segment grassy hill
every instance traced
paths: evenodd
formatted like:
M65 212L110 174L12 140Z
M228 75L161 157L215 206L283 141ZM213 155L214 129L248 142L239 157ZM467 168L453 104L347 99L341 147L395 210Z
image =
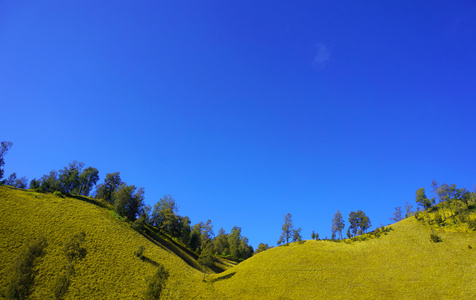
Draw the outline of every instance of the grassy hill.
M4 289L9 283L9 269L13 264L20 249L32 241L33 237L43 235L47 241L46 254L39 260L34 288L31 295L32 299L49 299L53 297L52 289L57 278L64 270L67 262L62 250L70 238L82 230L87 234L84 244L87 253L83 260L77 262L71 284L66 295L66 299L140 299L147 287L147 278L153 275L159 262L169 271L170 275L162 298L183 299L203 298L214 299L300 299L343 298L381 299L428 298L474 299L476 292L476 232L464 229L432 227L412 217L392 225L393 229L386 234L360 242L307 241L271 249L256 255L233 267L224 260L220 268L227 270L218 274L209 274L204 283L194 254L165 237L157 236L144 236L131 229L127 223L118 219L105 203L83 197L70 198L0 187L0 289ZM146 260L142 261L133 254L140 245L144 245ZM429 235L433 232L440 236L443 242L437 243L430 242Z
M203 276L194 257L184 250L174 246L174 242L157 236L147 238L131 229L128 223L119 220L106 203L83 197L71 198L19 190L4 186L0 186L0 284L0 290L4 289L10 281L11 267L21 250L39 236L45 236L48 245L45 249L46 254L40 258L31 297L33 299L52 299L54 285L57 279L66 270L67 260L63 251L65 244L76 234L82 231L86 234L84 246L87 252L85 257L74 265L75 272L71 279L71 284L66 295L66 299L140 299L147 287L147 278L153 275L159 262L171 273L163 296L170 298L194 298L209 294L207 284L202 281ZM146 246L144 261L133 255L140 245ZM222 267L226 267L227 263L222 261Z

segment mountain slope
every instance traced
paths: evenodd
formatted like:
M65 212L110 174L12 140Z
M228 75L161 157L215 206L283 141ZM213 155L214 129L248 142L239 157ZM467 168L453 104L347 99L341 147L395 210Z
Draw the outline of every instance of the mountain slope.
M5 290L11 278L11 268L20 251L36 237L45 236L47 243L46 254L38 260L37 273L31 295L31 299L52 299L54 286L59 276L65 272L68 263L63 251L64 247L72 237L82 231L87 235L83 245L87 252L84 258L74 263L74 271L65 299L140 299L147 287L148 279L157 269L157 264L161 263L170 274L162 297L170 299L291 299L352 298L369 299L434 298L470 299L476 295L476 231L459 232L453 228L447 230L431 227L412 217L392 225L393 230L379 237L357 242L308 241L274 248L258 254L233 267L221 260L221 268L227 270L218 274L208 274L205 283L196 261L196 255L173 241L151 233L146 237L131 229L128 223L118 220L108 204L87 197L63 197L0 186L0 290ZM134 253L140 245L146 246L145 261L141 261ZM433 231L442 238L442 243L431 243L429 236Z
M476 294L476 249L468 249L468 244L476 248L476 232L449 232L433 229L442 239L442 243L433 243L428 239L432 230L412 217L391 226L394 230L385 235L361 242L341 243L326 241L307 241L301 244L294 243L289 246L277 247L256 255L236 267L214 277L216 281L214 285L215 293L221 297L245 298L304 299L314 298L319 299L332 298L353 299L357 298L368 299L387 299L418 298L437 299L441 298L462 299L473 299Z
M188 263L175 254L178 250L165 247L152 239L148 239L131 229L128 224L117 219L105 203L84 197L71 198L19 190L3 186L0 186L0 275L0 290L4 289L9 283L12 266L21 249L30 243L35 237L44 236L48 244L45 249L46 253L39 261L34 287L31 295L31 299L51 299L55 282L59 276L65 272L68 263L63 251L65 244L76 234L84 230L86 236L84 247L87 252L85 258L74 263L74 273L71 277L71 284L66 294L66 299L140 299L147 287L147 278L154 274L158 262L169 271L170 276L163 296L173 298L191 298L207 294L207 285L202 282L203 273L190 265L193 258L188 258ZM141 244L145 247L146 261L142 261L133 254Z

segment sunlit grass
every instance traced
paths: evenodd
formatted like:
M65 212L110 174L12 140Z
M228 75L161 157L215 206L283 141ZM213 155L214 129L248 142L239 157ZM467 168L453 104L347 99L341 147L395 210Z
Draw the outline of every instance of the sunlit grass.
M351 243L312 240L271 249L252 257L236 267L213 277L220 278L229 275L229 279L216 281L213 286L217 294L224 298L275 299L323 299L328 298L357 299L395 299L410 298L439 299L443 298L460 299L472 299L476 293L476 251L467 247L476 244L476 232L452 232L437 228L431 228L412 217L392 225L393 231L379 237ZM432 231L436 233L442 238L443 242L435 244L429 238Z
M169 297L195 297L199 295L207 295L207 285L201 281L203 274L190 266L167 248L158 246L130 228L129 224L119 220L105 208L107 204L100 202L95 205L96 200L87 197L82 200L26 191L22 191L7 187L0 187L0 265L0 291L9 284L9 269L21 249L37 236L43 235L47 240L46 254L38 266L38 271L31 299L50 299L54 296L52 290L58 276L64 272L67 260L63 252L64 245L76 234L83 231L87 234L84 243L87 253L83 260L76 262L74 266L75 274L71 278L71 283L65 299L140 299L147 286L147 278L155 273L156 263L160 263L171 273L163 295ZM149 259L142 261L133 254L141 244L146 248L144 255Z
M63 251L65 245L76 234L83 231L87 234L83 245L87 251L86 256L74 264L75 271L66 294L66 299L141 299L148 285L147 279L153 276L159 264L163 265L170 275L161 296L167 299L191 299L195 298L218 299L380 299L472 299L476 293L476 233L441 209L440 213L445 213L446 223L441 227L431 221L435 214L429 213L429 222L411 217L390 226L394 229L377 237L368 235L365 241L307 241L269 249L252 257L237 265L224 259L219 260L218 266L228 271L218 274L208 273L205 283L196 260L196 255L169 237L152 232L148 232L148 238L131 229L129 224L115 214L107 203L84 197L63 197L0 186L0 291L9 284L9 269L13 264L20 250L37 236L44 236L47 240L46 254L39 260L31 299L52 299L54 285L59 275L63 274L68 263ZM145 246L144 261L134 254L141 245ZM430 241L430 233L436 233L443 242L435 243ZM476 218L473 211L470 218Z

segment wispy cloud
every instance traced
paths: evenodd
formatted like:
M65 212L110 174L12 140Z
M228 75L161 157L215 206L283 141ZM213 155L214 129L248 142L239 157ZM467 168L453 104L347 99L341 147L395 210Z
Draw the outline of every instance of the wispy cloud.
M317 44L315 48L314 56L313 61L313 65L318 68L323 69L330 58L331 52L330 53L330 48L323 44Z

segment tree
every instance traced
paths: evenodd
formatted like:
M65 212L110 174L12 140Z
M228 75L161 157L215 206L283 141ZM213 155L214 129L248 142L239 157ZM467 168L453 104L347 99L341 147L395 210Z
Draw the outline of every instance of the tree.
M194 225L193 225L192 229L190 233L190 246L194 251L198 251L201 245L200 243L200 239L202 228L204 224L205 223L201 222Z
M262 252L264 252L266 250L272 248L268 246L270 245L261 243L258 246L257 250L256 248L255 254Z
M292 218L290 213L289 213L284 216L284 223L282 227L282 233L279 240L278 240L277 244L280 245L286 242L286 245L290 244L289 243L289 239L291 238L293 226L292 223Z
M173 197L169 195L164 195L154 206L153 211L151 217L151 221L152 225L157 227L160 229L165 231L174 236L178 236L178 220L177 211L178 209L175 201Z
M207 222L203 225L200 237L200 241L202 246L202 248L210 242L211 244L211 242L214 237L213 229L213 225L211 224L211 220L207 220Z
M18 179L16 174L14 171L5 181L4 179L3 184L17 188L24 189L28 186L27 185L28 181L26 177L19 178Z
M29 188L32 189L36 189L40 187L41 182L39 180L35 180L37 179L35 178L31 180L30 183Z
M248 238L241 235L241 228L237 226L234 226L231 231L231 232L228 236L229 251L232 259L237 261L246 259L252 256L254 250L248 243Z
M302 237L301 234L302 228L297 228L299 229L294 229L293 232L293 237L292 241L295 242L300 242L302 241Z
M411 210L413 206L412 206L410 202L407 201L405 205L405 209L406 213L405 212L405 217L409 217L412 212Z
M11 147L12 147L13 143L8 141L2 141L0 144L0 179L2 179L3 178L4 172L3 166L5 165L4 158L4 157Z
M427 209L431 207L434 203L434 198L430 200L431 199L428 199L425 193L425 189L423 188L421 188L416 191L416 203L425 209Z
M371 227L371 223L369 217L365 215L365 213L361 210L356 211L358 212L354 212L352 211L349 215L349 220L350 226L348 232L348 236L350 232L352 232L352 236L356 236L357 232L358 234L362 234L364 233Z
M228 236L229 249L231 257L234 260L238 260L239 256L240 258L239 248L241 237L241 227L235 226L234 226L231 231L231 232Z
M395 212L394 210L393 217L389 219L394 221L397 222L399 222L403 217L402 218L403 211L402 213L402 208L400 205L399 207L395 207Z
M211 243L207 243L200 255L198 259L199 264L202 266L203 274L203 281L205 281L205 274L207 266L209 268L213 266L214 264L214 260L212 250L212 245Z
M240 240L239 249L239 255L238 259L240 260L244 260L252 256L254 251L253 247L248 244L248 238L243 236Z
M126 217L130 220L134 221L139 213L143 205L144 197L144 188L137 189L134 185L129 186L123 183L119 189L115 191L113 196L115 200L114 204L116 212L121 216Z
M84 163L82 162L74 161L67 166L69 167L65 167L57 173L59 173L58 181L59 179L60 191L64 194L70 194L79 187L79 174L81 173Z
M214 253L221 254L229 254L229 247L228 236L223 228L220 228L217 236L213 244L214 244Z
M191 225L190 227L191 222L189 218L187 216L181 217L179 215L180 233L180 238L183 243L190 246L191 230Z
M96 189L96 196L95 198L103 199L107 202L111 204L114 204L113 193L118 190L122 183L122 181L120 177L120 172L114 172L116 173L111 173L107 174L103 184L99 184Z
M339 234L339 238L342 239L342 230L344 229L345 225L344 221L342 217L342 214L337 210L332 221L332 225L331 228L333 236L335 236L335 233L338 232Z
M60 185L58 180L58 176L57 171L53 170L51 171L50 171L49 175L44 175L40 180L41 184L40 185L40 190L44 192L50 192L61 191Z
M366 214L362 211L360 211L361 213L361 217L360 228L360 233L366 233L368 229L372 226L369 217L365 215Z
M95 168L91 167L87 167L79 176L78 181L78 186L76 192L77 194L85 196L89 196L89 194L93 187L98 182L99 178L99 171Z

